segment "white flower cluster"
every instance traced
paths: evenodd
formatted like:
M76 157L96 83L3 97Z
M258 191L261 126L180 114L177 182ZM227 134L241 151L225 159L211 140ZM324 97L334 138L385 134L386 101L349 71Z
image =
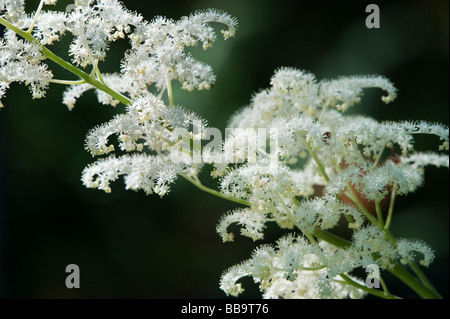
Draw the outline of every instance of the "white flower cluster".
M264 246L257 249L250 260L229 269L222 277L221 287L227 294L238 295L243 289L237 280L244 276L252 276L266 297L283 298L301 297L308 298L320 296L330 298L351 296L352 292L336 288L335 276L372 264L388 270L398 262L406 264L414 260L415 251L423 255L421 265L429 265L434 256L432 250L422 242L403 239L394 243L376 226L364 226L371 213L371 207L390 199L393 193L400 195L412 192L423 184L424 165L449 167L449 155L414 152L414 134L434 134L441 140L440 150L448 150L449 129L441 125L422 122L381 122L362 116L345 116L342 112L362 99L362 88L379 87L388 93L382 99L386 104L395 98L396 90L386 78L379 76L343 78L318 82L312 74L291 68L281 68L272 77L270 88L255 95L251 104L239 112L231 119L230 126L257 130L261 127L276 129L278 138L278 149L276 161L270 155L255 162L246 157L243 166L216 164L215 175L221 176L221 190L225 195L247 201L250 207L233 211L223 216L216 229L224 241L233 241L234 235L227 230L232 223L241 226L241 234L256 240L263 238L263 232L268 222L276 222L281 228L296 229L311 236L318 230L333 229L344 215L354 231L352 246L331 249L320 240L317 246L302 239L282 239L276 248ZM296 256L297 260L286 264L287 256ZM311 253L316 263L311 267ZM233 134L232 139L246 138ZM296 249L303 252L293 254Z
M343 259L350 256L349 252L337 250L335 247L322 242L318 245L313 246L302 237L289 234L278 240L275 247L268 245L263 245L254 250L250 259L232 267L223 274L220 286L227 294L236 296L243 292L243 286L236 281L246 276L252 276L255 282L258 283L264 298L307 299L330 298L334 299L351 298L362 298L366 293L350 285L345 285L342 279L337 274L329 273L330 262L337 262L335 254L339 254L343 265L349 265L348 261Z
M424 122L379 122L368 117L344 114L348 108L360 102L365 88L379 88L385 91L382 101L388 103L396 99L396 88L383 76L358 76L318 81L312 73L290 68L280 68L271 78L271 87L256 94L250 104L232 117L228 128L233 130L224 142L220 141L213 153L211 148L201 149L201 140L209 136L205 121L195 114L172 103L171 81L178 80L186 90L209 89L215 80L211 67L193 58L185 49L200 44L207 50L217 38L211 23L217 22L227 27L222 33L225 39L234 36L238 23L228 14L212 10L198 12L177 21L160 17L148 22L116 0L77 0L69 12L43 11L43 5L56 4L56 0L42 0L36 12L30 15L25 12L24 0L0 0L0 23L7 27L0 41L0 99L12 82L23 82L30 87L34 98L42 97L51 82L69 85L62 102L71 109L85 91L95 89L100 103L114 106L121 102L126 104L126 112L91 130L86 139L86 149L94 156L106 156L85 168L81 177L85 186L111 192L111 183L123 175L126 188L164 196L180 174L202 188L198 175L205 162L213 166L212 176L220 179L220 192L208 191L247 206L225 214L216 228L223 241L232 241L235 235L228 230L233 223L239 225L242 235L257 240L262 239L268 223L275 223L280 227L301 232L303 236L286 235L274 245L259 246L249 259L225 272L221 279L221 288L228 294L237 296L244 290L238 280L245 276L252 276L266 298L359 298L364 296L363 284L350 275L355 269L372 265L388 270L414 262L418 255L423 266L428 266L434 258L432 249L420 240L394 239L388 230L395 196L411 193L422 185L425 166L449 167L449 156L436 153L423 153L414 151L414 136L418 134L435 135L440 141L439 151L449 151L449 128L442 125ZM105 60L110 43L120 39L128 39L130 46L121 62L121 73L105 74L100 73L99 62ZM353 235L352 240L344 245L331 245L318 236L340 224L344 216ZM61 60L45 47L60 39L65 33L73 36L69 51L73 64ZM81 77L79 81L55 80L44 61L49 58ZM204 162L193 160L198 151L205 151ZM170 106L160 99L167 90ZM388 206L386 224L382 221L386 201ZM91 66L90 75L79 69Z
M4 34L0 41L0 101L11 82L21 82L30 87L33 98L40 98L44 96L49 82L53 76L52 72L48 70L48 66L42 62L46 57L41 51L39 45L19 38L13 30L6 29ZM64 23L65 17L63 13L49 12L43 12L39 17L38 21L33 21L33 18L25 13L25 6L23 0L0 0L0 13L17 27L21 29L28 29L32 24L36 24L36 37L40 40L42 44L48 44L59 37L58 33L64 33ZM46 4L55 4L57 1L46 1ZM0 108L4 105L0 102Z
M176 22L159 16L149 23L139 15L128 10L118 0L76 0L68 12L44 11L43 6L57 1L41 1L38 9L31 16L25 13L23 0L0 0L0 17L16 28L32 36L32 41L21 39L16 30L7 29L0 42L0 99L11 82L24 82L30 85L34 97L42 97L52 79L52 73L42 61L47 58L42 52L42 46L51 44L60 39L63 34L70 33L73 38L69 51L73 64L82 68L92 66L90 77L94 76L103 89L97 87L89 81L58 81L69 86L64 93L63 102L71 110L80 96L88 90L95 89L100 103L115 106L120 102L108 93L115 92L127 102L127 112L117 116L109 122L93 129L87 136L86 148L93 156L104 155L114 151L114 146L109 141L110 135L117 135L120 150L134 153L102 159L84 169L82 180L87 187L98 188L110 193L110 183L123 174L127 188L135 190L141 189L150 194L154 192L163 197L169 190L169 186L179 174L196 175L197 165L187 156L177 163L170 160L170 149L182 150L184 141L179 139L181 130L191 130L199 125L203 127L207 123L193 113L178 106L166 106L160 96L170 89L171 80L180 80L184 89L209 89L215 80L211 67L193 58L184 48L201 43L204 49L210 48L217 37L211 23L218 23L227 26L222 32L225 39L234 36L237 26L236 20L224 12L213 10L199 11ZM98 63L106 58L110 43L127 37L131 47L125 54L120 73L101 74ZM153 83L159 91L159 98L148 91Z
M215 30L209 24L216 22L228 26L222 33L225 39L234 36L237 26L236 20L227 14L213 10L200 11L176 21L159 17L150 22L146 21L138 14L129 11L118 0L76 0L69 12L45 11L41 9L44 4L55 4L57 1L42 1L36 13L31 16L24 11L24 0L0 0L0 16L10 22L17 28L31 34L37 41L33 43L20 39L13 30L6 31L0 42L0 99L11 82L25 82L30 85L34 97L42 97L53 75L42 61L47 57L40 52L40 45L49 45L60 39L63 34L71 34L73 38L69 51L73 63L84 68L91 65L96 69L99 62L105 60L110 43L118 40L128 38L131 47L126 53L122 62L121 73L103 76L99 79L110 87L132 99L146 93L153 83L159 91L164 91L171 80L179 80L186 90L209 89L215 80L211 67L193 58L189 53L185 52L185 48L201 43L204 49L211 47L216 38ZM94 86L87 83L78 84L67 88L63 101L69 108L73 108L77 98ZM106 98L104 92L97 90L100 103L116 105L118 101L110 97Z
M424 165L448 166L448 156L429 153L413 153L413 134L435 134L442 140L441 149L448 150L448 128L441 125L422 122L380 123L370 118L359 116L345 116L322 102L340 99L337 94L336 83L341 83L347 99L358 100L363 87L378 84L390 94L384 100L391 100L395 94L395 88L384 77L360 77L360 87L357 87L358 78L350 77L347 84L344 78L334 81L323 81L318 83L310 73L286 68L277 71L272 79L272 87L257 94L250 105L232 117L230 126L248 128L269 127L277 129L279 145L277 161L265 158L258 162L245 164L236 168L219 165L214 174L222 174L221 189L224 194L249 201L254 211L263 212L269 220L274 217L280 225L292 226L292 221L311 220L304 227L309 228L321 225L326 228L333 228L344 210L359 220L357 212L347 207L338 209L342 204L335 199L351 184L369 200L382 199L395 187L397 194L405 194L413 191L422 184ZM403 154L394 157L384 156L384 150L399 148ZM314 205L308 198L316 193L319 186L325 187L325 196L314 198ZM298 203L298 196L304 197L305 201ZM236 139L245 137L233 135ZM220 229L224 229L223 220Z
M169 190L169 186L176 178L178 174L183 173L190 175L196 175L196 165L190 161L190 157L186 155L186 161L175 163L171 160L169 151L183 142L179 137L178 131L182 129L188 130L192 123L201 123L205 126L205 122L196 115L180 107L172 106L167 106L150 92L134 100L127 108L127 113L118 115L110 121L91 130L87 136L86 143L86 148L93 156L104 155L114 151L114 144L110 143L109 138L113 135L117 135L120 151L136 153L131 156L126 154L116 158L113 154L105 160L100 160L87 167L83 172L82 180L87 187L98 188L110 193L110 182L115 180L121 175L125 175L125 182L127 189L137 190L141 189L150 194L154 192L163 197Z

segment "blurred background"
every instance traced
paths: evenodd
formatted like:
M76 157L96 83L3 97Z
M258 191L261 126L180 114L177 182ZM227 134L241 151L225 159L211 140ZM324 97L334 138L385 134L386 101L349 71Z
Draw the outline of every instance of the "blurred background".
M235 242L224 244L214 230L220 216L237 205L202 192L181 178L173 187L171 193L162 199L139 192L125 191L122 181L114 182L112 194L84 188L80 180L81 170L94 159L84 150L84 139L88 130L123 111L123 105L113 108L99 105L93 93L83 96L73 111L68 111L61 101L63 88L54 84L43 100L32 100L26 86L13 84L3 100L5 108L0 111L0 297L7 298L226 298L219 288L219 279L225 269L249 257L256 244L247 238L237 237ZM291 66L314 72L318 79L357 74L383 74L392 80L399 90L398 100L386 106L380 99L382 91L366 89L362 104L354 107L351 112L363 113L381 120L424 120L448 124L449 108L448 84L449 12L448 1L299 1L213 0L145 1L123 0L128 9L139 11L148 21L157 14L177 19L198 9L213 8L222 9L238 19L239 27L236 38L225 41L218 39L213 48L204 52L201 48L190 50L194 56L212 65L217 77L216 85L209 91L186 93L175 84L175 101L200 114L214 127L224 128L230 115L249 102L253 93L269 86L270 77L279 66ZM423 239L435 249L436 260L425 272L444 297L448 297L449 186L447 169L427 168L425 186L411 196L398 198L392 226L393 233L399 237ZM103 72L116 72L127 44L123 42L112 44L108 60L99 66ZM381 13L381 29L367 29L365 8L368 3L378 3ZM66 289L67 264L78 264L81 274L81 289ZM402 284L394 280L389 285L391 292L412 298L418 297ZM260 298L260 292L250 279L244 279L244 298ZM419 137L416 146L421 150L436 149L439 141L431 137ZM260 243L275 241L282 233L274 227ZM69 39L65 38L63 48L54 45L50 48L65 58ZM72 78L69 74L50 64L57 78ZM36 9L39 1L27 1L28 13ZM203 177L206 184L215 185L206 172ZM63 11L68 2L60 0L57 7Z

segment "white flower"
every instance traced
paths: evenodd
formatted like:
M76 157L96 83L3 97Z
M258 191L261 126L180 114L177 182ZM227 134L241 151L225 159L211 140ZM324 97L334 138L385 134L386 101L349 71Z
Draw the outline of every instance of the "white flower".
M58 41L63 34L64 34L66 30L66 26L67 18L66 13L62 12L49 11L45 12L41 12L37 18L36 25L34 29L33 36L43 45L47 45L51 44L55 41Z
M74 62L84 67L93 64L95 60L104 60L109 47L109 43L115 41L131 32L132 27L137 27L143 23L141 16L127 10L119 1L109 0L89 0L75 2L75 6L68 16L66 23L69 31L73 34L74 38L69 51L73 58Z
M389 94L382 97L383 102L388 103L393 101L396 97L396 89L389 80L381 76L354 76L352 77L343 77L339 79L327 81L322 81L320 84L320 95L323 100L324 106L335 106L338 110L346 111L351 106L360 102L363 89L366 88L381 88Z
M234 234L227 231L227 229L231 224L235 223L244 227L241 230L241 235L251 238L254 240L263 239L263 232L267 218L265 217L263 212L254 211L248 208L246 209L239 209L228 213L222 217L216 229L222 238L223 242L233 241L234 237Z
M397 241L398 251L400 257L400 261L402 264L406 264L414 262L415 252L421 253L423 257L420 261L420 264L424 266L429 266L434 258L434 253L432 249L425 243L419 240L413 240L401 239Z
M393 191L398 195L403 195L414 191L423 184L424 167L428 165L449 167L448 156L432 153L418 153L414 151L414 135L419 134L433 134L441 140L440 150L448 150L448 128L442 125L423 122L380 122L368 117L342 114L351 106L359 102L364 88L379 87L388 93L381 99L388 104L396 97L396 90L386 78L378 76L343 77L336 80L317 81L311 73L291 68L278 69L271 80L271 87L256 94L249 105L234 115L229 124L235 131L224 144L224 153L229 145L243 145L243 141L257 141L256 131L260 128L278 131L278 149L269 163L269 157L257 156L257 161L252 160L250 149L244 150L236 148L234 153L243 165L230 161L227 168L224 164L216 164L222 193L228 196L249 201L251 207L226 214L216 229L226 242L234 237L225 229L232 223L240 224L242 234L256 240L262 238L267 221L276 222L281 228L296 228L308 236L319 230L331 229L337 225L342 216L347 217L349 229L353 229L352 245L344 249L321 242L316 246L302 239L282 238L278 243L278 250L266 245L257 249L249 260L231 268L222 276L221 287L227 294L238 295L242 290L239 279L245 276L252 276L266 298L330 298L363 297L362 292L345 285L339 275L349 273L358 268L374 264L383 269L390 269L398 262L406 264L414 260L414 253L423 254L422 265L429 265L433 256L432 249L418 241L402 240L395 244L378 225L363 226L368 218L358 205L343 204L341 194L348 194L350 185L367 202L381 201ZM307 260L315 260L320 266L316 269L308 266ZM390 149L391 156L385 155Z
M0 3L0 14L4 14L2 13L5 12L5 18L14 23L18 23L20 28L20 25L21 19L25 19L26 15L25 10L25 1L23 0L1 0Z

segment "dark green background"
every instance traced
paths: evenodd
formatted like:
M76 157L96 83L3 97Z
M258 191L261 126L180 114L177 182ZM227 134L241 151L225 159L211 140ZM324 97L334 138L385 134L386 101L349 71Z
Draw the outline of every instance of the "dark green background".
M164 199L124 190L122 181L114 183L112 194L84 188L80 181L81 170L93 160L84 149L84 138L89 129L110 119L115 114L123 111L123 106L113 108L99 105L92 93L83 96L74 110L69 112L61 102L63 87L53 85L44 100L33 100L23 85L14 84L3 100L5 106L0 115L0 298L221 298L226 296L218 287L220 275L228 267L248 257L255 244L250 239L238 237L234 243L223 244L214 229L221 215L237 206L204 193L180 179ZM213 48L203 53L201 48L192 50L193 55L212 65L217 77L216 85L208 92L182 93L175 84L175 101L201 114L213 127L224 128L230 115L249 101L252 93L268 86L274 69L283 66L299 67L315 73L318 79L357 74L382 74L390 78L399 89L398 99L387 106L380 101L380 90L367 90L361 104L352 111L369 115L381 120L428 120L448 124L449 106L448 52L449 42L448 1L373 1L381 6L381 29L366 29L365 1L205 1L186 1L123 1L128 8L139 11L148 21L157 14L177 19L196 10L213 7L225 10L240 20L236 39L217 41ZM411 196L398 199L392 227L396 236L422 238L436 250L436 260L426 272L444 296L448 297L448 170L431 168L426 171L425 186ZM123 42L112 45L108 61L99 65L103 72L118 71L120 59L127 45ZM72 263L79 265L81 272L81 288L69 290L65 286L65 266ZM417 140L418 150L436 149L436 138L425 137ZM260 297L259 292L251 280L244 280L245 297ZM394 280L390 285L392 292L408 297L417 297ZM281 233L274 228L266 236L267 241L274 241ZM57 78L71 78L68 74L51 65ZM37 1L29 1L27 7L30 12L37 7ZM64 51L54 45L50 48L64 57ZM58 6L64 9L66 1L60 0Z

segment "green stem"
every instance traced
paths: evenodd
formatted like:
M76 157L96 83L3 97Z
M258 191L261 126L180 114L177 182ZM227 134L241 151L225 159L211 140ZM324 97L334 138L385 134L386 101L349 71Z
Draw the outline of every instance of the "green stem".
M343 279L345 283L350 285L367 292L375 296L385 299L402 299L399 297L395 296L388 293L384 292L374 289L369 288L358 283L352 280L351 278L344 274L338 275Z
M353 189L349 182L347 182L347 190L346 194L357 206L364 215L372 224L377 225L378 223L377 221L359 200L357 195Z
M51 79L50 82L51 83L66 85L78 85L86 83L84 80L67 80Z
M306 147L307 147L308 151L315 161L322 175L327 182L331 181L330 180L329 176L328 176L322 163L315 152L309 144L301 134L297 130L296 134L299 139L303 142Z
M378 165L382 157L385 147L385 144L381 149L379 153L378 153L374 162L371 168L371 171L373 171Z
M342 248L350 247L352 244L352 242L348 240L334 234L328 231L319 229L320 228L316 228L313 234L314 236L327 242L335 246Z
M434 299L442 298L441 296L428 279L414 262L410 262L409 265L413 271L419 279L421 283L428 291L428 293L432 294ZM411 287L411 283L415 283L411 279L418 280L413 276L405 269L399 266L404 271L411 277L404 277L396 276L400 279L406 284ZM384 230L387 237L392 243L397 248L397 242L393 234L387 229ZM419 291L414 290L421 296L422 296ZM409 281L404 281L405 278Z
M348 223L348 224L352 224L355 223L355 220L353 216L348 214L343 214L346 219Z
M424 275L421 279L423 281L428 282L428 285L423 284L416 279L416 278L400 265L396 264L394 268L389 270L392 274L398 278L419 295L423 298L430 298L437 299L441 298L440 294L439 294ZM345 239L341 237L324 230L316 229L313 235L331 244L341 248L346 248L351 246L352 242ZM420 269L414 264L410 267L417 270L421 273Z
M378 277L380 283L381 283L383 290L385 293L386 294L390 294L388 288L386 284L380 275L379 278Z
M58 56L44 46L28 32L18 28L0 16L0 24L12 30L25 39L38 46L44 55L49 59L82 79L79 81L74 81L52 80L53 83L66 84L76 84L87 83L104 92L127 106L131 103L130 99L108 87L108 86L101 82L101 76L98 67L91 76ZM424 284L420 283L417 279L402 267L397 265L391 272L415 291L423 298L440 298L440 296L421 272L419 268L413 264L411 267ZM313 235L334 245L345 248L351 245L351 242L324 230L315 229ZM248 201L227 196L215 190L205 186L199 182L184 174L180 174L186 179L202 190L214 195L243 205L250 206ZM325 180L329 182L329 178L324 168L317 155L305 140L305 144L316 162ZM348 192L353 193L354 201L371 222L376 223L376 221L361 204L350 187ZM173 106L173 97L170 79L167 86L169 97L169 103ZM393 201L391 201L390 211L388 214L388 219L384 228L387 229L390 224L392 213ZM348 278L353 284L364 290L369 289L356 283ZM99 77L100 81L94 77L95 73ZM382 292L380 297L386 297ZM342 274L344 281L346 276ZM30 29L32 30L33 24Z
M172 106L174 105L173 94L173 92L170 78L168 73L166 69L165 75L166 73L166 84L167 90L169 101L169 105Z

